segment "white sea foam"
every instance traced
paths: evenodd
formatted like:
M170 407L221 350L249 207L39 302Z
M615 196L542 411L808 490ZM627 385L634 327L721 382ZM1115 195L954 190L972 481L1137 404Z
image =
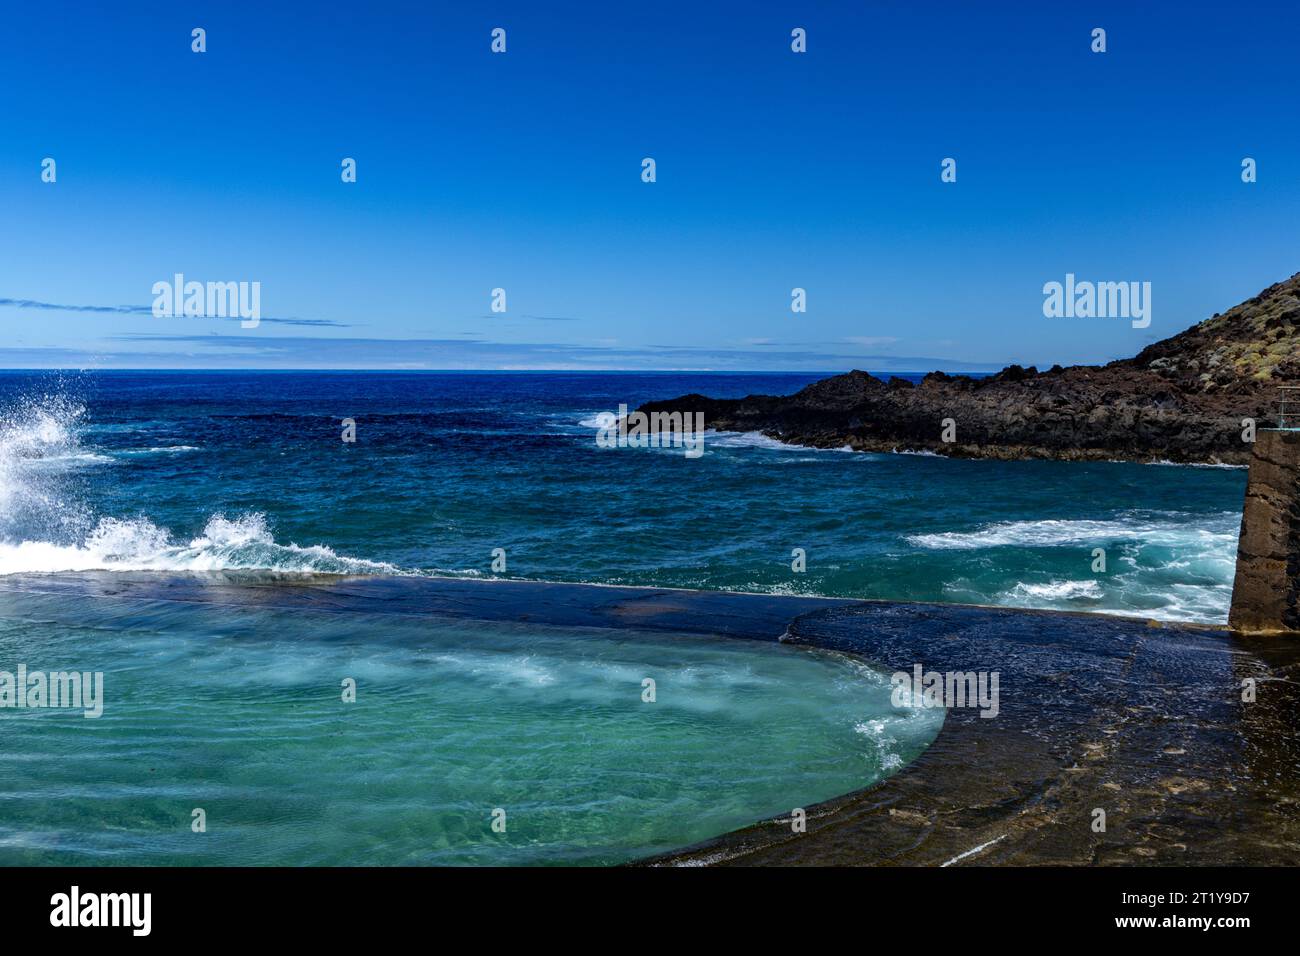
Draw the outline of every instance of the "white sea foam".
M1055 581L1039 585L1022 583L998 595L995 603L1006 606L1054 610L1074 610L1175 622L1226 623L1231 595L1231 577L1220 583L1188 583L1167 580L1158 568L1142 574L1116 575L1105 579L1105 587L1097 582Z
M1019 583L1010 591L1009 598L1023 597L1038 600L1056 601L1061 600L1071 600L1083 598L1093 598L1100 599L1103 595L1103 590L1097 581L1058 580L1043 584Z
M175 541L170 533L144 518L128 519L102 518L81 544L63 546L45 541L0 542L0 575L97 570L217 571L242 569L287 572L345 573L401 573L394 565L339 555L325 545L304 546L275 543L263 515L255 513L228 519L223 514L210 517L201 535L183 543Z
M890 722L883 718L874 718L856 723L853 728L855 732L867 738L872 744L881 768L887 771L899 769L903 764L902 758L894 749L898 743L897 739L889 733Z
M796 447L771 438L757 431L741 433L737 432L722 432L710 430L705 432L708 442L715 447L728 447L737 448L744 447L761 448L788 451Z
M867 739L873 750L873 754L883 771L899 770L905 763L898 751L900 746L899 734L906 738L914 738L923 728L943 718L943 711L917 707L897 709L889 715L857 721L852 727L855 732ZM875 680L883 684L884 674L876 675Z
M1010 548L1080 548L1079 567L1086 575L1093 547L1110 548L1110 571L1090 579L1086 576L1019 582L995 595L974 594L973 599L1007 606L1140 616L1169 621L1222 622L1227 620L1240 517L1235 511L1193 516L1175 512L1123 512L1107 519L1062 519L998 522L969 531L913 535L905 539L914 545L931 550L965 550ZM958 599L971 600L973 596L963 593Z
M785 442L772 438L758 431L744 432L729 432L708 430L705 434L709 444L715 447L746 448L757 448L782 451L850 453L854 450L847 445L835 448L821 448Z
M95 570L140 570L205 571L240 569L294 572L356 573L399 573L399 569L389 564L341 556L328 547L276 543L262 514L252 513L229 518L221 514L211 515L200 535L184 542L144 517L126 519L110 516L94 516L69 495L64 473L69 467L112 461L107 455L79 445L78 432L84 407L61 396L44 396L12 405L0 415L0 575ZM149 450L169 453L192 450L192 446L169 446Z
M131 456L142 455L165 454L177 454L203 450L199 447L187 445L174 445L170 446L160 446L126 449L117 453Z
M65 454L54 454L26 460L23 464L30 470L56 470L85 465L108 463L114 461L111 456L94 452L70 452Z
M969 550L1009 546L1026 547L1044 547L1102 544L1109 541L1135 540L1147 544L1175 548L1230 549L1235 545L1239 516L1228 511L1213 517L1213 528L1191 526L1186 516L1170 512L1144 515L1133 513L1110 519L1055 519L997 522L972 531L956 531L906 536L907 541L920 547L939 550Z
M855 450L847 445L835 448L820 448L785 442L772 438L758 431L740 432L710 430L705 431L706 445L714 447L737 448L756 448L770 450L786 451L851 453ZM608 421L601 417L611 414L606 412L581 419L578 423L581 427L596 429L608 425Z
M1167 460L1160 460L1146 463L1155 466L1194 468L1225 469L1236 469L1243 470L1248 469L1249 466L1245 464L1234 464L1218 462L1175 462Z

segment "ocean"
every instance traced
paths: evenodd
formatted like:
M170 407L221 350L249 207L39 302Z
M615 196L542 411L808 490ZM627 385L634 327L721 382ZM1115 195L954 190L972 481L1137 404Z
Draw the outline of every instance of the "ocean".
M9 372L0 380L0 864L612 864L660 853L879 782L920 755L943 726L943 712L895 706L888 674L849 654L775 642L781 624L826 597L997 604L1220 623L1226 619L1245 470L1115 463L995 462L787 447L760 435L708 433L698 459L677 448L600 448L594 440L599 413L692 392L715 396L794 392L818 375L669 373ZM102 673L103 714L5 702L4 673ZM510 584L507 580L756 593L707 614L684 601L673 628L638 618L638 591ZM473 593L438 589L444 578L473 579Z
M974 461L787 447L758 434L707 434L704 456L689 459L681 449L599 448L594 422L598 413L695 392L715 397L790 393L821 376L804 374L617 373L107 372L77 374L4 372L0 374L0 573L102 569L206 570L234 569L491 577L1051 608L1222 624L1227 620L1245 469L1108 463ZM345 417L356 422L355 443L340 440ZM805 551L806 571L792 571L795 548ZM504 549L505 571L493 572L493 550ZM1093 571L1096 547L1105 550L1105 571Z

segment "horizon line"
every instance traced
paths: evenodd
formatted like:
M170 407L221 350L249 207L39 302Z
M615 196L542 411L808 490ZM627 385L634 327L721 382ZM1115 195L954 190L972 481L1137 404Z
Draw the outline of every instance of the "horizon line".
M543 368L527 369L479 368L423 368L345 367L334 368L300 367L269 368L259 367L154 367L150 366L97 368L73 366L19 367L0 366L0 373L22 372L27 373L71 372L80 373L153 372L184 373L221 372L246 373L307 373L362 372L405 374L481 374L485 373L508 374L609 374L614 373L659 374L759 375L768 374L813 375L841 375L853 371L863 371L875 375L923 375L938 371L946 374L969 375L991 375L996 373L988 370L966 371L946 371L942 369L888 370L856 367L842 370L824 369L661 369L627 368L592 369Z

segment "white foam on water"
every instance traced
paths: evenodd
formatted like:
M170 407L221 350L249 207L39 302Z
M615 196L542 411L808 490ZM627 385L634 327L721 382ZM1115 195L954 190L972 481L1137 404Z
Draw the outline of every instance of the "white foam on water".
M1081 598L1094 598L1099 599L1104 595L1101 586L1097 581L1084 581L1067 580L1038 584L1019 583L1007 595L1012 599L1022 597L1031 599L1052 601L1059 600L1071 600Z
M29 460L24 464L30 472L43 471L56 471L81 466L110 463L114 460L111 456L90 452L73 454L58 455Z
M1144 463L1155 466L1193 468L1227 469L1244 470L1250 466L1243 464L1234 464L1218 462L1175 462L1167 460L1161 460Z
M883 718L873 718L856 723L853 728L855 732L867 738L873 746L874 754L882 769L889 771L899 769L903 764L902 758L894 749L899 742L889 731L891 722Z
M251 513L229 518L222 514L210 515L202 533L186 542L145 518L96 517L68 494L64 475L69 467L112 461L110 457L79 445L78 435L85 407L65 397L47 395L16 403L0 413L0 575L95 570L207 571L240 569L291 572L358 573L402 573L393 565L338 555L330 547L276 543L263 514ZM149 451L178 452L192 450L192 446L169 446Z
M1053 519L997 522L972 531L958 531L911 535L905 538L911 544L935 550L970 550L1010 546L1023 547L1054 547L1128 540L1164 547L1203 550L1234 549L1238 530L1239 514L1223 512L1215 516L1197 516L1196 520L1203 521L1208 517L1214 522L1214 528L1197 528L1188 523L1189 516L1171 512L1146 515L1130 514L1111 519Z
M1092 547L1113 548L1110 572L1091 577L1024 580L990 597L990 603L1005 606L1137 616L1175 622L1226 623L1230 602L1240 516L1235 511L1196 516L1177 512L1129 511L1104 519L1057 519L995 522L972 530L912 535L905 539L913 545L932 550L966 551L1005 548L1080 548L1081 570L1086 571Z
M175 541L170 533L145 518L123 519L111 517L101 518L81 544L63 545L42 541L0 542L0 575L95 570L125 571L130 570L186 571L253 570L314 573L403 573L398 567L389 564L339 555L326 545L303 546L276 543L268 529L264 514L250 513L232 519L218 513L209 519L202 534L185 543Z
M824 448L784 442L770 437L758 431L744 432L734 432L705 430L705 446L733 448L755 448L788 452L794 451L813 453L854 453L853 449L847 445L834 448Z
M795 451L817 453L831 452L838 453L853 453L854 449L848 445L835 448L820 448L779 441L758 431L742 432L735 432L706 429L704 433L704 446L706 450L711 446L721 448L753 448L788 452ZM601 412L579 420L578 424L585 428L596 429L607 428L616 422L616 418L612 412ZM809 461L815 459L798 459L802 461Z
M127 449L121 450L118 454L133 456L142 455L165 454L178 454L202 450L199 446L175 445Z
M706 430L705 435L706 443L717 447L740 448L744 447L761 448L784 451L788 452L793 448L799 447L775 440L757 431L741 433L737 432L723 432Z
M1044 583L1022 582L996 596L995 603L1005 606L1057 610L1074 610L1125 616L1139 616L1161 621L1203 623L1226 623L1232 592L1233 561L1229 558L1220 561L1173 561L1139 570L1100 576L1095 580L1054 580ZM1191 581L1175 579L1187 575L1182 569L1190 565L1197 568Z

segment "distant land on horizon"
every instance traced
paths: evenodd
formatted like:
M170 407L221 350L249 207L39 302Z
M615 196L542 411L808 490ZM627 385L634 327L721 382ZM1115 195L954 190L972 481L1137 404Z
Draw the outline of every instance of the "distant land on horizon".
M450 368L404 369L382 368L154 368L80 368L72 367L46 368L0 367L0 374L58 374L162 374L181 375L204 374L287 374L500 375L647 375L786 376L833 376L839 373L830 370L764 369L588 369L540 368L536 369ZM919 369L902 371L871 369L870 374L882 374L919 380L934 372ZM995 370L959 373L974 378L982 378L995 374Z

